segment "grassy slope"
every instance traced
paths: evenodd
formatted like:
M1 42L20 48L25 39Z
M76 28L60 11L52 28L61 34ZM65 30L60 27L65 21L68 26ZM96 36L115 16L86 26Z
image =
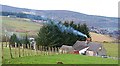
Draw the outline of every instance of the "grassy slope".
M3 28L5 28L9 31L22 30L23 30L27 31L25 30L30 31L29 34L30 35L35 35L38 31L42 25L40 24L29 21L26 21L22 19L18 18L14 18L2 17L2 24ZM92 36L92 41L96 41L101 42L105 41L109 42L113 41L113 38L111 38L108 36L103 35L94 33L92 32L90 32L91 38Z
M39 32L38 31L42 25L40 24L29 21L26 21L22 19L18 18L14 18L2 17L2 24L3 28L5 28L9 31L23 30L27 31L26 30L31 32L28 33L33 35L37 33L35 32Z
M14 59L8 60L6 60L6 64L10 63L11 64L55 64L59 61L63 62L65 64L118 64L118 61L116 60L106 58L92 57L79 55L69 54L64 54L60 55L56 55L44 56L38 56L24 57Z
M118 57L118 44L112 43L102 43L105 48L107 51L107 55L110 56L114 57Z
M92 36L92 41L102 42L107 41L105 42L110 42L114 41L114 39L106 35L99 34L91 32L90 31L91 38Z

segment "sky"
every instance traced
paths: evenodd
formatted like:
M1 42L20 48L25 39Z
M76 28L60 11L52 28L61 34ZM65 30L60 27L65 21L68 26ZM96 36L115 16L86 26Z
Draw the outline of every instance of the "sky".
M86 14L93 15L105 16L110 17L118 17L118 3L120 0L1 0L0 3L0 4L5 5L13 6L15 7L26 8L40 10L67 10L74 11Z

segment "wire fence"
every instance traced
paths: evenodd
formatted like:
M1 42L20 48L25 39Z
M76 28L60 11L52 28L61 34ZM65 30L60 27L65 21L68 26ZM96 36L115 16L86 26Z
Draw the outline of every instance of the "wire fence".
M51 55L66 54L64 53L60 53L59 51L60 47L50 47L38 45L36 45L36 49L34 49L31 45L27 44L28 45L22 44L22 46L21 46L18 44L19 45L15 44L14 46L9 44L8 43L6 47L6 44L3 44L2 42L2 61L4 61L6 59L11 59L20 57L33 56L38 56Z

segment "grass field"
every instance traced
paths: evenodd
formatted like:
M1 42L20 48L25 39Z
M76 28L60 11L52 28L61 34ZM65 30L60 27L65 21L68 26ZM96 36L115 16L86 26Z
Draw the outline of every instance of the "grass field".
M90 31L91 38L92 36L92 41L103 42L111 42L115 41L115 39L111 37L107 36L109 35L104 35L91 32Z
M44 55L46 56L42 55L35 56L35 52L34 51L32 52L29 50L24 50L31 53L33 55L31 56L27 56L27 54L25 54L23 58L23 55L22 57L18 57L18 53L17 51L17 55L15 55L14 51L15 51L13 48L12 51L14 59L11 59L10 57L9 48L4 47L4 64L55 64L59 61L61 61L65 64L117 64L118 62L118 60L111 59L98 57L87 56L79 55L70 54L56 55L57 54L53 55ZM113 48L117 47L115 44L111 46L112 45L108 45L107 43L104 44L105 48L107 46L110 48L106 48L108 55L113 56L119 56L115 54L118 54L118 52L113 52L115 51L119 51L116 49L110 49ZM22 49L21 51L21 56L22 54ZM18 48L17 50L18 51Z
M114 57L118 57L118 44L112 43L102 43L105 48L107 52L107 55L110 56Z
M27 34L34 35L37 33L35 32L39 32L38 31L42 25L40 24L29 21L27 21L21 18L14 18L2 17L2 24L3 30L7 29L9 31L14 31L12 32L17 31L29 31L29 33ZM21 33L23 32L18 32Z
M59 61L63 62L65 64L118 64L118 60L109 59L107 58L93 57L79 55L71 54L63 54L59 55L52 55L46 56L48 55L44 56L34 56L24 57L13 59L7 60L6 59L5 64L55 64Z
M107 52L107 55L110 56L114 57L118 57L118 44L112 43L101 43L105 48ZM9 51L6 47L5 50L5 52L8 52ZM3 42L4 46L6 46L6 42ZM8 57L8 56L7 55L7 57Z

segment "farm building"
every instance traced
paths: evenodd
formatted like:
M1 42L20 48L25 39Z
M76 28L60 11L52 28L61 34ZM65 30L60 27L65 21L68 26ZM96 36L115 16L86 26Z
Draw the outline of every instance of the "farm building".
M61 53L73 53L74 52L74 48L72 46L62 45L62 46L59 51Z
M85 41L76 41L76 42L73 46L74 50L75 50L79 51L80 54L84 54L90 56L106 56L106 51L104 47L103 48L102 44L94 42L91 42L87 44L86 45Z

